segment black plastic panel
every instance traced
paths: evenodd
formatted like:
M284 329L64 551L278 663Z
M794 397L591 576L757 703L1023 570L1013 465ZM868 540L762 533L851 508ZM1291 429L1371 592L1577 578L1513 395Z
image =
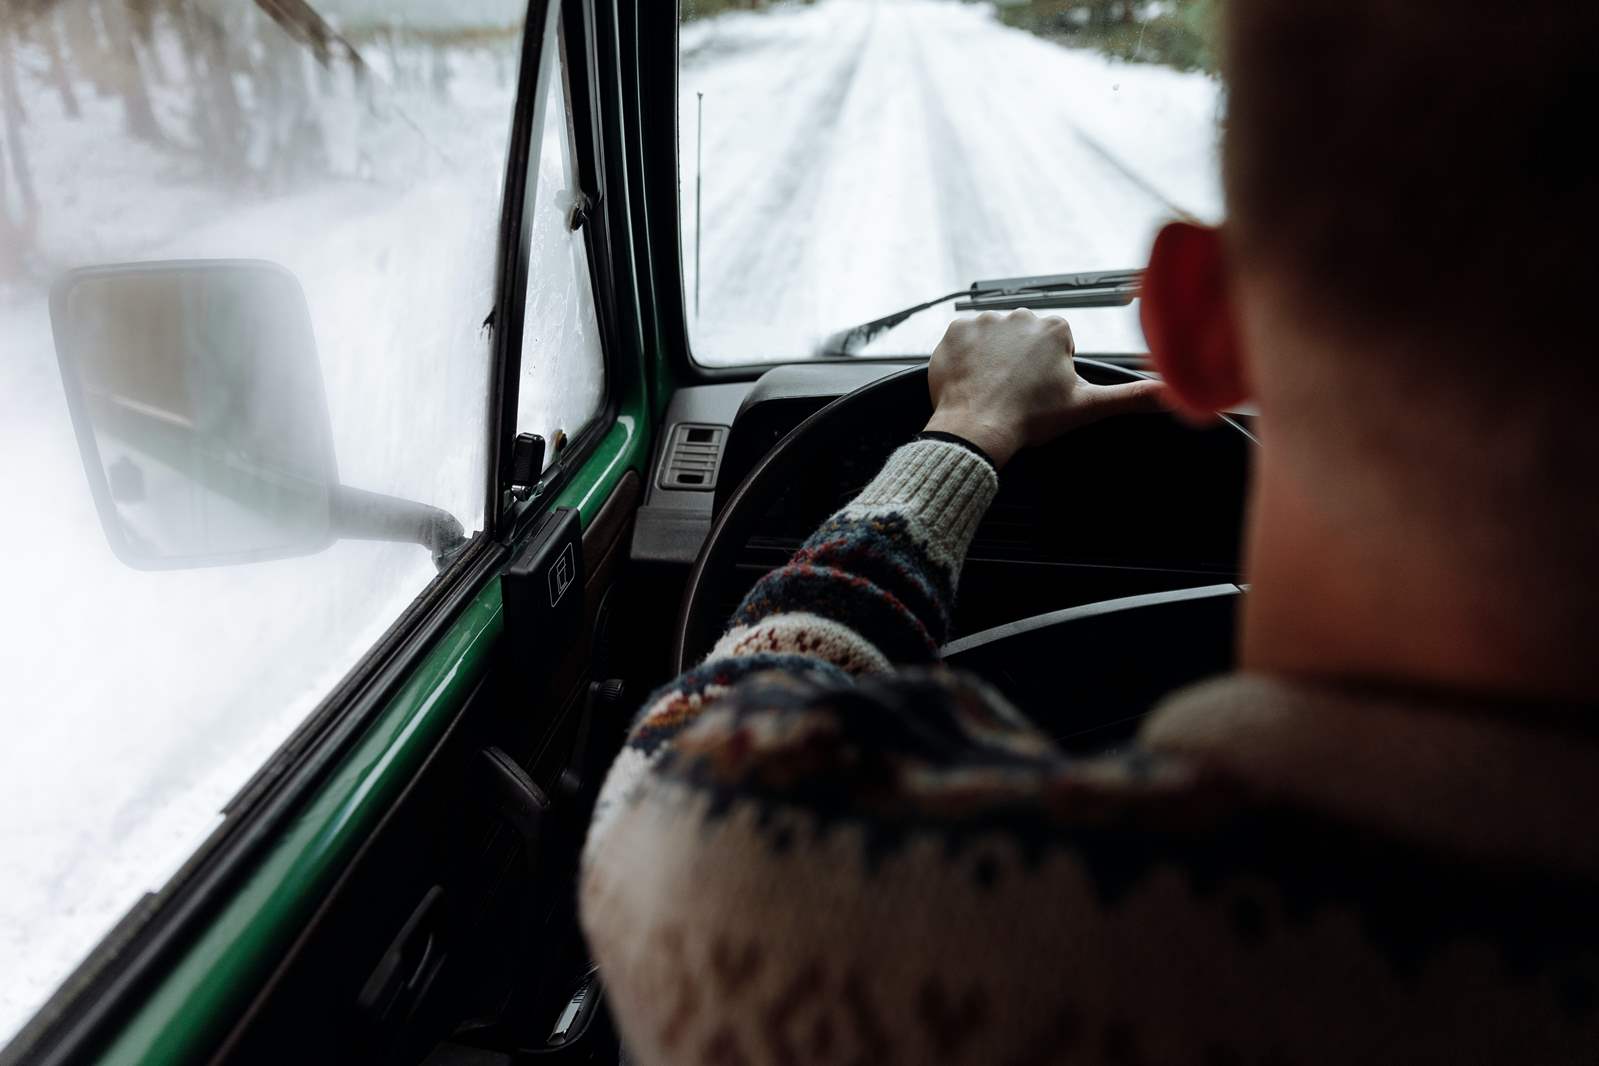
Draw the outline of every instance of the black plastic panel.
M1192 429L1163 414L1115 419L1073 433L1046 447L1023 453L1003 472L1000 493L978 532L970 554L971 559L1190 570L1223 578L1236 575L1247 474L1247 441L1234 430ZM793 549L831 512L855 497L894 449L918 431L926 413L901 425L890 420L857 426L830 454L831 466L793 484L771 507L750 540L754 546ZM749 412L760 424L746 428L743 419L735 429L735 441L760 434L768 421L784 423L800 415L802 401L782 400L771 411ZM731 444L722 475L724 482L740 475Z

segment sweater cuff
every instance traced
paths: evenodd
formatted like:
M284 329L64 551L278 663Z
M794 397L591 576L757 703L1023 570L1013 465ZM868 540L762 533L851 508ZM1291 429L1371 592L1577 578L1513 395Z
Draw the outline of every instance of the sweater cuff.
M992 457L983 449L971 441L959 435L942 431L924 431L913 438L912 441L935 440L942 441L966 448L985 461L997 474L999 469Z
M957 571L979 524L998 491L998 475L990 462L968 446L935 439L921 439L897 449L874 480L854 500L851 509L900 512L917 521L951 558Z

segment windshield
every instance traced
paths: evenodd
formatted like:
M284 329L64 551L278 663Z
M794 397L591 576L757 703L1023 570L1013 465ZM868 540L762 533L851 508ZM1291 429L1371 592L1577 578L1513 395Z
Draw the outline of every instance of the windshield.
M1023 0L989 4L951 0L822 0L756 6L748 0L682 0L679 128L684 296L694 358L706 365L727 365L812 358L832 333L986 279L1141 267L1157 226L1175 217L1220 218L1221 202L1217 152L1221 90L1210 48L1211 0ZM1069 312L1080 352L1135 353L1146 350L1135 305ZM944 304L911 317L854 353L882 356L929 353L954 313Z

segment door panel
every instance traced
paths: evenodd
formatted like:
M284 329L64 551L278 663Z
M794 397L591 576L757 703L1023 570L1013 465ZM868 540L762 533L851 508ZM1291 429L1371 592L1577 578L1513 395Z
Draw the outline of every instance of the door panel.
M582 781L581 744L609 745L611 730L586 698L601 606L621 573L642 483L636 471L628 471L583 531L583 626L556 666L527 688L517 641L536 641L548 634L500 635L502 646L489 675L484 677L282 958L262 992L220 1046L212 1061L280 1063L287 1061L419 1061L438 1040L455 1031L463 1041L505 1047L539 1038L559 1011L558 999L586 964L571 908L576 855L596 780ZM483 753L493 748L524 768L549 805L534 856L528 855L526 836L505 813Z
M175 952L153 944L160 979L145 984L136 972L115 974L77 1021L77 1030L36 1060L44 1062L82 1061L98 1027L116 1027L108 1045L95 1054L99 1061L175 1064L203 1060L316 907L319 897L351 860L456 719L467 698L488 673L502 622L497 585L463 581L466 599L440 605L449 620L430 623L446 626L419 662L399 656L392 669L402 672L397 688L348 748L322 737L320 743L338 755L314 793L283 828L264 842L267 851L229 892L196 939ZM479 562L485 575L494 573L503 551L486 554ZM168 918L168 929L181 930L186 914ZM371 682L380 691L386 688L381 676ZM116 1013L132 1001L130 1015Z

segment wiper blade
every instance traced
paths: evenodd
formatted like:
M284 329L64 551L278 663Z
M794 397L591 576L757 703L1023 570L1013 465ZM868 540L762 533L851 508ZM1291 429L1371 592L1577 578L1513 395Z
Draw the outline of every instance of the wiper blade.
M876 337L922 311L952 300L959 300L954 310L1006 310L1022 308L1067 308L1127 306L1138 296L1143 274L1139 269L1023 277L973 282L971 286L831 334L821 344L819 354L826 356L851 355Z
M1138 296L1144 274L1139 269L1078 274L1039 276L975 282L971 289L969 298L956 305L956 310L997 310L1027 307L1059 308L1125 306Z

